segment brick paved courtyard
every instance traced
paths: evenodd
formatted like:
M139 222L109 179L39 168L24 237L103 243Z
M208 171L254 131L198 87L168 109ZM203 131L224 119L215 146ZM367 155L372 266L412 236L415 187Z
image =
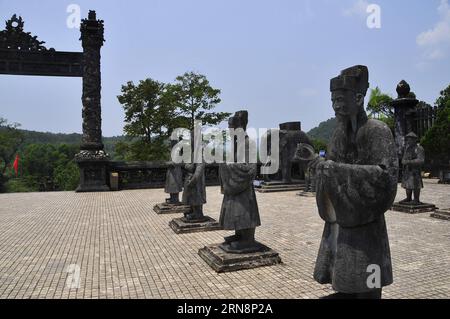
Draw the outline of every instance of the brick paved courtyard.
M152 206L166 198L162 190L137 190L105 193L76 194L71 192L18 194L0 194L0 298L316 298L332 293L330 287L316 284L311 277L324 223L318 216L314 198L295 197L295 192L283 193L257 194L263 226L257 229L257 239L279 252L284 263L276 266L217 275L197 254L198 249L208 244L219 243L227 232L222 231L181 235L177 235L167 226L173 215L155 215ZM450 222L430 218L429 213L412 215L389 211L387 217L394 270L394 284L384 289L384 298L450 298ZM439 185L434 181L426 180L423 201L431 202L442 208L450 207L450 186ZM218 218L222 197L217 186L207 189L208 202L204 211L212 217ZM68 268L71 264L80 265L81 280L79 289L67 288ZM403 198L403 191L399 189L398 200Z

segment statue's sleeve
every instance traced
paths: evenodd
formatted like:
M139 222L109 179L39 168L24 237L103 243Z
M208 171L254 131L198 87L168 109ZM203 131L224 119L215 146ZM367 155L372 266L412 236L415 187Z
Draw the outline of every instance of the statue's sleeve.
M198 181L201 180L203 173L204 175L205 168L205 164L201 163L203 164L197 164L193 175L193 179L198 180Z
M415 167L419 167L425 164L425 153L423 147L419 146L417 148L417 157L414 159L409 161L408 164L409 165Z
M220 172L220 177L222 185L223 193L229 195L236 195L245 191L246 191L253 181L254 177L256 173L256 165L255 170L252 164L232 164L228 165L222 165Z
M396 195L398 167L394 142L391 133L380 131L364 139L366 143L363 154L362 164L358 165L354 164L334 163L327 177L320 173L319 186L317 197L320 216L328 222L336 222L343 227L353 227L370 223L376 220L390 208Z

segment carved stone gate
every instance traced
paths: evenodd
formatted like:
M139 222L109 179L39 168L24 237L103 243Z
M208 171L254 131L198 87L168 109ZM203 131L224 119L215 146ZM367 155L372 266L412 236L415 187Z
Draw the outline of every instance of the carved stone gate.
M104 151L104 146L102 142L101 119L101 92L100 51L104 41L104 26L102 20L97 20L95 11L89 11L88 18L83 20L80 27L83 52L64 52L46 48L43 41L39 41L36 36L24 31L24 22L21 17L14 15L7 21L5 30L0 31L0 74L45 76L82 77L82 104L83 132L80 150L75 159L80 168L80 183L77 192L100 191L109 191L106 181L106 173L108 162L108 156Z

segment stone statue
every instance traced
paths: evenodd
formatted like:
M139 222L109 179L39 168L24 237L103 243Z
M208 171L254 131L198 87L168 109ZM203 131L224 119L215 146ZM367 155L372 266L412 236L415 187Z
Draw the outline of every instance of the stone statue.
M425 153L423 148L418 143L418 138L415 133L412 132L406 135L405 141L406 143L402 161L403 169L402 182L402 186L406 191L407 198L400 203L405 203L420 204L420 192L423 187L423 183L421 175L421 169L425 161ZM414 191L414 201L412 197Z
M298 143L302 143L312 145L312 143L306 134L301 130L301 126L300 122L293 122L291 123L286 123L280 124L280 160L282 177L282 181L286 183L292 182L292 168L295 162L297 164L299 163L294 160L296 150Z
M165 186L165 193L170 194L170 198L166 199L166 204L178 205L180 204L179 195L183 188L183 174L181 165L173 162L169 162L167 171L166 175ZM178 141L171 141L172 148Z
M219 246L225 251L229 253L249 253L259 251L262 245L255 241L255 228L261 225L257 202L253 184L257 171L257 164L248 163L248 154L246 154L246 163L231 163L221 164L220 169L220 178L222 189L224 196L221 209L219 224L224 230L235 230L235 235L225 238L225 242ZM247 111L238 111L234 116L229 119L229 128L237 129L242 128L245 132L248 122L248 115ZM246 136L246 153L248 152L248 136ZM238 147L235 140L235 158Z
M183 168L186 172L182 202L185 205L190 206L190 210L185 214L184 220L191 222L198 222L204 219L205 217L203 213L203 206L206 202L206 194L205 171L205 163L194 163L192 164L185 164Z
M297 147L296 153L294 159L304 163L303 165L306 167L305 172L305 188L304 192L316 192L316 171L317 165L324 159L317 154L312 146L308 144L299 143Z
M390 129L383 123L377 120L368 119L364 109L364 98L369 87L367 66L355 66L342 71L339 76L331 80L332 103L338 123L330 142L326 160L317 165L317 192L316 199L320 216L325 222L323 234L314 272L314 279L321 284L331 284L337 293L332 297L371 298L381 298L382 287L390 285L393 281L389 243L384 214L391 207L397 192L398 162L395 143ZM378 276L379 285L373 285L373 276Z

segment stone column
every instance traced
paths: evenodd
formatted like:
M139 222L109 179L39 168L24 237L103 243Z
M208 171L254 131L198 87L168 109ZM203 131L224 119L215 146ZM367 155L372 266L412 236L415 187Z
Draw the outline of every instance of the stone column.
M76 156L76 160L80 168L80 184L76 192L85 192L108 191L106 171L108 164L108 154L105 153L102 141L101 118L101 84L100 51L104 41L104 28L102 20L97 20L95 11L89 11L88 19L83 19L80 27L83 52L83 82L82 105L83 131L81 148L80 152Z

